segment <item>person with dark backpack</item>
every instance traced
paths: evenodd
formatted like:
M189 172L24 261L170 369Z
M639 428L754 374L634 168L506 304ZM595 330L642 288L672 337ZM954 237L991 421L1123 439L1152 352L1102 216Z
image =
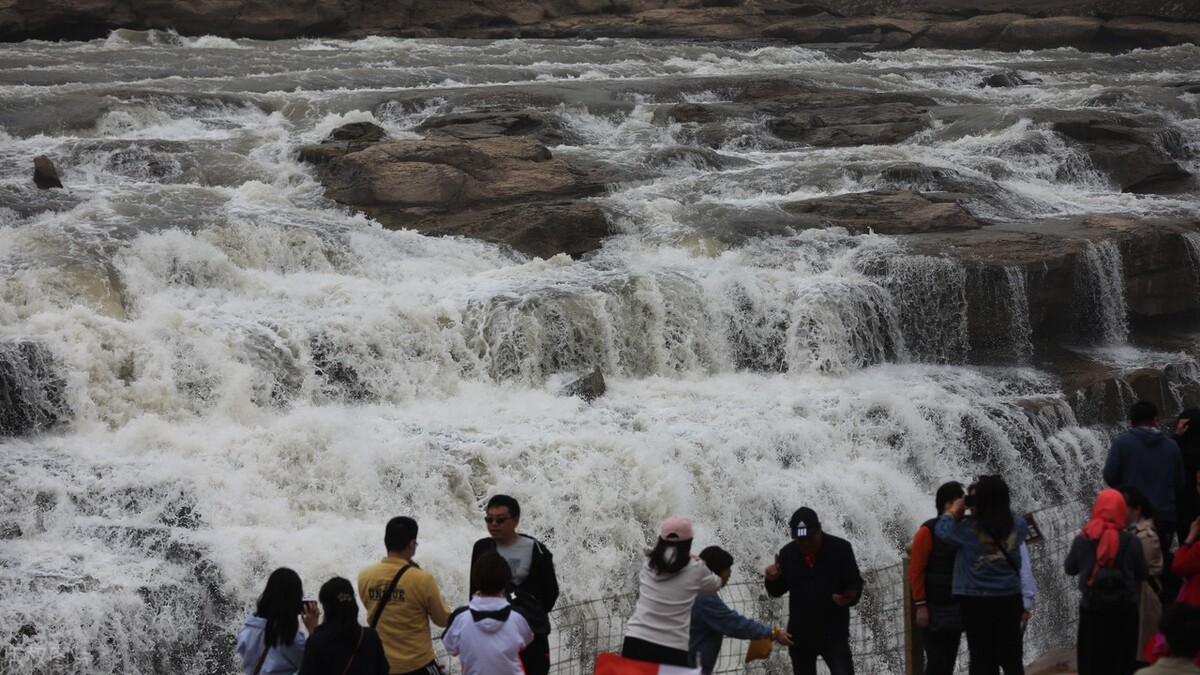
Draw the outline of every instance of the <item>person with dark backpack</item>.
M958 547L934 535L937 517L927 521L918 529L911 546L910 582L917 626L924 630L924 642L926 657L925 675L953 675L964 629L959 602L954 596L952 587L954 568ZM961 483L952 481L939 486L935 498L938 517L945 513L955 501L966 494Z
M1126 529L1127 507L1123 494L1114 489L1105 489L1098 496L1094 504L1092 517L1076 537L1064 563L1066 574L1078 577L1081 594L1077 644L1078 675L1129 675L1134 672L1139 618L1138 604L1142 582L1149 576L1140 540Z

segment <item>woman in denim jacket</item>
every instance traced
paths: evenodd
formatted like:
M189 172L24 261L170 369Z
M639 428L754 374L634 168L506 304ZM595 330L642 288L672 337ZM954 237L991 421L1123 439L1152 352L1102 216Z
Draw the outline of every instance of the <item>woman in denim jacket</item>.
M936 536L958 548L954 570L952 592L960 603L968 646L970 675L994 675L1002 669L1005 675L1023 675L1022 615L1024 611L1021 580L1021 545L1028 536L1028 526L1022 518L1011 510L1009 488L1000 476L981 476L966 500L960 498L939 518L935 530ZM971 501L971 511L967 512L967 501Z

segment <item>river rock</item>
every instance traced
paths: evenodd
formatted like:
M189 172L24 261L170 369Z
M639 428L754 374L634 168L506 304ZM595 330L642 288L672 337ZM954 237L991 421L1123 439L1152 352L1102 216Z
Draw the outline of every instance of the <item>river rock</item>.
M601 369L597 366L592 372L572 382L565 386L562 393L567 396L577 396L589 403L602 395L606 392L606 385Z
M301 147L298 154L301 161L316 164L324 164L334 159L366 148L386 138L386 131L381 127L371 122L358 122L344 125L335 129L320 143Z
M1190 175L1181 165L1159 148L1166 131L1161 127L1144 125L1133 119L1114 115L1067 112L1055 112L1048 115L1055 131L1077 142L1089 156L1096 168L1110 177L1125 192L1146 192L1175 191L1188 184Z
M1040 79L1027 80L1018 73L1014 71L1009 70L991 74L984 77L979 86L985 88L1002 88L1022 86L1041 83Z
M1026 18L1024 15L1011 13L987 13L962 20L951 20L934 23L921 35L916 38L912 46L922 47L977 48L994 43L1006 28L1014 22Z
M594 203L577 200L600 193L602 186L566 161L554 158L550 150L536 140L511 135L469 141L447 138L385 142L334 158L319 167L328 195L340 203L359 208L390 228L410 228L431 234L468 236L507 244L530 255L548 257L562 252L576 257L596 248L609 229L603 212Z
M986 223L984 227L973 230L916 233L903 237L903 242L916 253L953 258L970 270L988 270L995 285L1001 282L1006 268L1022 268L1027 278L1029 319L1035 339L1090 338L1078 333L1074 318L1079 303L1076 294L1079 260L1090 244L1109 241L1117 245L1122 255L1127 309L1135 319L1179 315L1195 311L1195 299L1200 291L1183 233L1200 231L1200 223L1170 223L1143 221L1132 217L1091 215L1086 217L1026 223Z
M666 110L665 115L674 121L692 126L689 131L697 142L712 147L719 147L731 140L730 134L737 132L725 123L729 120L762 121L779 140L823 147L844 147L871 144L890 144L898 142L927 127L929 122L927 105L934 103L923 97L898 94L878 94L824 89L786 80L768 80L747 83L733 102L711 103L680 103Z
M1044 49L1067 46L1087 48L1099 34L1104 23L1103 19L1086 17L1052 17L1019 20L1011 23L1002 30L998 38L1007 48L1026 49Z
M63 186L57 172L57 170L52 161L46 155L40 155L34 158L34 170L33 179L35 184L39 189L62 188Z
M981 223L955 201L904 191L879 190L879 191L825 197L786 204L784 210L797 217L797 226L804 227L836 226L845 228L852 233L907 234L922 232L946 232L981 228Z
M103 37L114 29L175 30L181 34L274 39L316 36L360 37L376 34L416 37L520 38L619 37L738 40L771 37L800 42L850 42L886 49L912 46L1019 49L1028 47L1072 45L1100 49L1122 46L1152 46L1197 42L1200 14L1197 4L1175 0L1008 0L983 6L970 0L932 0L918 4L907 0L820 0L794 3L783 0L406 0L401 8L381 0L308 0L297 2L206 0L184 3L161 0L130 0L118 3L84 0L37 4L0 0L0 39L13 41L31 38L88 39Z
M577 139L566 131L558 120L539 110L529 109L500 108L496 109L449 114L430 118L416 127L414 131L425 132L428 137L446 136L468 141L501 136L525 136L533 138L547 145L560 145L566 143L574 143Z

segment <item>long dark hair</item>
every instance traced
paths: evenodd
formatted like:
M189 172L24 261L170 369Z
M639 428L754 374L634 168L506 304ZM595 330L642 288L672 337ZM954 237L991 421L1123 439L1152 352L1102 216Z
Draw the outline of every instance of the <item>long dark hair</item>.
M338 641L353 645L357 643L361 629L358 619L359 607L355 598L354 588L346 578L334 577L325 582L320 589L318 598L322 606L324 616L319 630L332 632Z
M980 476L975 488L973 516L985 532L995 538L998 546L1014 530L1014 521L1012 513L1009 487L1002 477L995 475Z
M272 572L268 579L265 589L257 602L255 613L258 617L266 619L266 627L263 634L264 646L269 647L279 644L292 645L300 624L298 617L303 599L303 590L301 580L297 573L289 568L281 567Z
M655 547L647 554L649 567L654 571L660 574L675 574L687 566L690 560L689 556L692 540L666 540L659 538Z

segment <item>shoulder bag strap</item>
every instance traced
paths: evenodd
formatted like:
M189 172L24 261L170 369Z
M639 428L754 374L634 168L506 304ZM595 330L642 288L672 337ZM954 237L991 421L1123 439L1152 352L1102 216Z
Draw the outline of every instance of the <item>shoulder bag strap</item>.
M991 533L991 531L983 527L982 523L980 523L981 528L984 533L996 543L997 547L1004 556L1011 568L1019 575L1020 573L1020 568L1013 559L1001 541Z
M361 646L365 629L360 627L360 631L357 643L345 667L342 672L342 675L346 675L348 674L358 652Z
M253 675L259 675L262 669L265 662L266 657L271 647L270 645L264 645L264 649L262 654L259 659L254 671Z
M372 616L369 624L371 628L375 628L400 579L412 565L406 564L400 569L391 582L376 608Z

